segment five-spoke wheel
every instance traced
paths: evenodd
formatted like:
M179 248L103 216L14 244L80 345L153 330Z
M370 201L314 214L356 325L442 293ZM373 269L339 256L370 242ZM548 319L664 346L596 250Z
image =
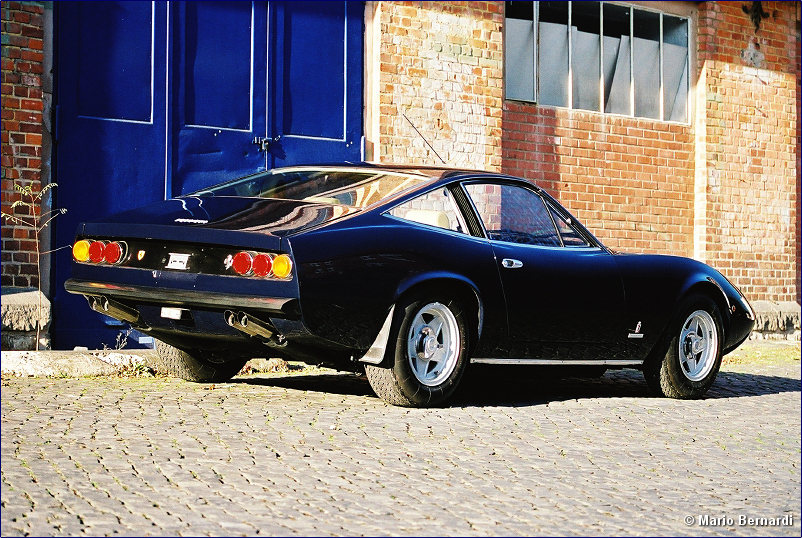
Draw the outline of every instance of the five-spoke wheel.
M451 298L418 298L412 297L397 305L391 336L388 345L388 357L385 365L366 365L366 373L373 390L384 400L395 405L419 407L441 405L452 395L456 388L468 361L467 353L469 332L467 328L466 314L461 302Z
M411 370L419 382L430 387L439 385L450 376L457 364L460 346L460 336L456 318L448 307L438 302L433 302L420 309L411 322L407 340L407 356Z
M688 317L683 325L678 346L679 360L684 374L690 381L699 381L705 378L713 367L715 363L718 346L718 333L713 319L710 313L704 310L697 310Z
M683 301L670 328L668 346L658 347L655 353L644 364L644 375L651 390L656 394L676 398L697 398L702 396L712 384L721 365L723 334L721 316L719 309L715 302L708 297L701 295L691 295Z

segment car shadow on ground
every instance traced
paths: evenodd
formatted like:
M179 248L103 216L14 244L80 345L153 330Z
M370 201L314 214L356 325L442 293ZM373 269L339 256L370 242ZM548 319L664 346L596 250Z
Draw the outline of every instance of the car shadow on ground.
M651 395L641 373L635 370L612 370L597 378L559 377L547 372L534 370L530 368L493 366L477 368L473 366L465 375L457 392L451 402L451 406L540 405L557 401L590 398L625 398L632 397L647 398ZM321 392L330 394L375 397L365 377L346 373L325 373L314 375L298 375L282 377L237 377L231 382L304 391ZM800 380L788 377L726 371L720 373L705 398L726 398L754 396L792 392L800 392Z
M236 377L228 382L263 386L284 388L291 390L308 391L342 395L365 396L375 396L365 377L349 373L324 373L309 375L302 374L278 377L262 377L258 376Z
M574 399L597 398L649 398L654 397L650 392L641 372L636 370L610 370L600 377L559 377L543 372L527 372L522 368L498 368L469 372L453 402L456 405L534 405ZM709 399L754 396L792 392L800 392L800 380L788 377L737 372L721 372L704 398Z

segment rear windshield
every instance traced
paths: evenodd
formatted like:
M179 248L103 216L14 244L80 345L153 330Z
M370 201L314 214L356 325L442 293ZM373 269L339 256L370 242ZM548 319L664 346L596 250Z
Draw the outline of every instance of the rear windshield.
M363 208L426 181L426 177L382 171L330 169L284 168L253 175L223 183L192 194L194 196L231 196L268 198L306 201Z

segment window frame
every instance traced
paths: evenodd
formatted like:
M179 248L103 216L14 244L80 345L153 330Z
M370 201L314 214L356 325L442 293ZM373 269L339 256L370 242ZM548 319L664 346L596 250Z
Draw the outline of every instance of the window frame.
M591 241L587 239L580 229L575 226L575 221L572 217L567 217L552 203L541 196L545 204L559 236L563 247L570 249L580 249L594 247ZM554 216L555 213L575 234L586 243L582 245L566 245L563 235L560 231L560 227L558 226Z
M496 242L523 247L556 249L556 248L573 250L592 249L606 251L606 248L552 197L537 187L526 182L511 180L503 178L475 178L459 182L459 186L462 194L466 199L471 211L481 230L481 237L491 242ZM466 186L471 184L486 184L504 186L504 185L518 187L530 192L540 200L551 222L560 245L544 245L517 243L489 237L483 220ZM565 246L564 241L551 213L550 208L565 219L571 228L586 241L587 245Z
M567 106L541 104L539 92L540 77L538 72L539 18L539 1L533 0L532 24L533 34L533 100L507 96L507 73L510 67L507 62L506 47L508 29L505 5L503 40L505 44L503 48L504 54L503 68L505 100L606 115L647 120L682 125L692 125L695 107L693 89L696 84L695 46L696 40L696 8L684 5L680 2L654 1L641 1L623 2L599 0L599 110L574 108L573 67L573 53L572 32L568 31L567 82ZM629 75L629 113L605 112L604 57L604 8L606 4L629 8L629 36L630 40ZM659 50L659 118L635 115L636 100L635 95L635 68L633 48L634 22L634 14L635 10L658 14L660 27L658 44ZM687 67L685 89L685 118L681 120L665 119L664 58L664 15L685 20L687 24ZM568 15L567 28L571 29L573 2L568 1Z
M460 236L475 236L471 228L467 224L467 220L455 196L453 184L447 184L434 187L400 202L395 204L381 212L383 216L397 220L402 222L425 227L430 229L453 234ZM448 190L449 196L449 202L463 231L457 231L421 222L408 219L392 214L394 210L408 203L431 194L432 193L442 189Z

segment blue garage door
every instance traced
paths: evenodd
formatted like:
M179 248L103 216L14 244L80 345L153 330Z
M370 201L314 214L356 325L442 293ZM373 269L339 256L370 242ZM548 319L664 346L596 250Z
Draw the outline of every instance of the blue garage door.
M71 244L78 223L192 191L245 174L279 166L318 162L360 161L361 157L363 4L359 2L120 2L56 3L57 38L56 61L57 107L55 179L58 184L56 204L70 211L55 221L55 243L59 246ZM63 283L69 275L70 253L67 248L53 255L54 346L58 348L115 346L120 328L114 321L89 311L84 300L65 293Z

